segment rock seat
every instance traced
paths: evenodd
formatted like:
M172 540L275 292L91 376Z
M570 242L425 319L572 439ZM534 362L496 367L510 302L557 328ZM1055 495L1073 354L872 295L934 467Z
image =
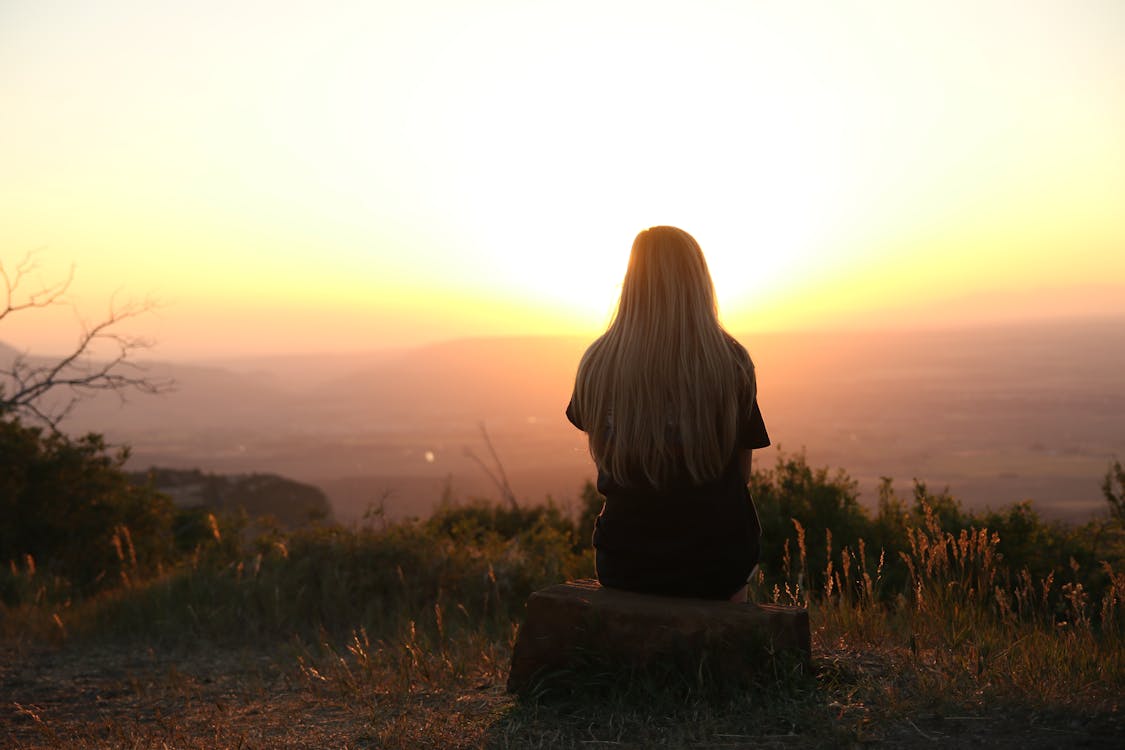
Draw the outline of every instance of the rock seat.
M671 664L697 673L703 663L715 677L753 678L783 656L806 666L811 655L808 613L805 608L647 595L602 587L596 580L584 579L551 586L533 593L527 601L527 619L518 632L513 654L507 690L519 693L529 690L538 680L560 670L573 671L590 664L641 667Z

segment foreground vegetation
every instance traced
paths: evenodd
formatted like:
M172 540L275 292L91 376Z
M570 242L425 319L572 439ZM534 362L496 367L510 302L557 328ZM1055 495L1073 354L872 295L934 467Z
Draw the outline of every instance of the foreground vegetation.
M777 670L738 690L712 686L704 674L581 679L580 690L516 700L503 691L511 648L527 594L543 585L593 574L588 535L600 498L588 485L576 508L449 502L428 519L389 523L374 509L363 524L346 528L320 520L292 531L236 513L178 509L152 489L118 481L123 460L98 443L33 434L9 421L7 441L23 446L24 475L4 471L3 503L54 503L48 526L24 509L25 529L7 526L0 553L0 630L7 660L0 738L13 746L345 746L349 747L814 746L885 740L891 745L977 743L1030 747L1114 745L1123 730L1121 696L1125 691L1125 532L1119 510L1125 479L1118 465L1105 478L1109 516L1078 527L1044 522L1027 502L996 512L966 513L951 496L915 483L905 498L886 479L875 512L865 510L847 474L814 469L800 455L784 455L752 478L765 536L762 567L752 586L755 600L808 605L814 630L812 674ZM64 697L82 658L93 660L88 674L116 674L127 709L84 714Z

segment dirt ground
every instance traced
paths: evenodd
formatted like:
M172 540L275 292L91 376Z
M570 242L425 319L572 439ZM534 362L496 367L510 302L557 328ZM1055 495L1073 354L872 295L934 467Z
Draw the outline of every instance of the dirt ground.
M373 694L362 699L313 680L300 668L297 651L193 649L189 652L102 646L85 650L8 647L0 648L0 747L22 750L33 748L312 748L469 747L645 747L650 745L719 748L782 747L822 747L826 737L847 738L848 732L795 727L789 731L770 730L755 734L712 729L689 743L692 731L605 740L604 727L591 727L584 717L546 706L524 706L507 694L501 684L484 683L456 692L420 692L407 697ZM1088 718L1000 709L985 716L929 712L911 716L867 716L866 727L843 742L844 746L912 747L1091 748L1125 747L1125 722L1119 714ZM849 706L830 703L822 715L848 723Z
M188 654L114 648L100 648L78 654L68 650L5 651L0 669L0 745L13 748L102 747L158 748L236 747L241 748L374 748L370 717L353 707L316 693L302 681L292 659L288 665L277 654L221 651L199 651Z

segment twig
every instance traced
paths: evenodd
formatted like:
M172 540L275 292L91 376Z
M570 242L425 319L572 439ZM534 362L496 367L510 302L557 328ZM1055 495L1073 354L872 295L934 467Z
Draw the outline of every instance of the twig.
M906 720L915 730L921 737L927 740L936 742L937 738L929 735L924 732L907 716Z
M465 455L477 463L496 486L503 499L507 501L513 509L518 509L519 505L509 483L501 461L493 446L483 421L479 426L485 442L496 468L495 474L471 449L465 448Z

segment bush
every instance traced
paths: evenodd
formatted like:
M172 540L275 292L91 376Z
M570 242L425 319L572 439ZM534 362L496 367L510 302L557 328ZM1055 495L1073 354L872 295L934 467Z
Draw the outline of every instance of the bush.
M122 467L128 455L124 449L112 454L102 437L93 433L77 439L23 425L17 418L0 419L0 518L0 558L14 571L17 563L66 580L80 594L119 584L123 577L147 576L170 561L172 546L171 526L174 510L170 499L147 488L132 485ZM5 597L11 599L13 592L6 587Z
M831 476L826 468L812 469L802 454L788 456L780 454L773 469L754 470L750 484L762 527L761 566L767 577L775 578L786 574L796 558L798 544L806 550L806 567L802 584L805 589L818 590L823 584L823 575L829 555L829 543L837 547L848 545L855 549L859 539L870 534L870 523L865 510L859 503L857 485L841 469Z

